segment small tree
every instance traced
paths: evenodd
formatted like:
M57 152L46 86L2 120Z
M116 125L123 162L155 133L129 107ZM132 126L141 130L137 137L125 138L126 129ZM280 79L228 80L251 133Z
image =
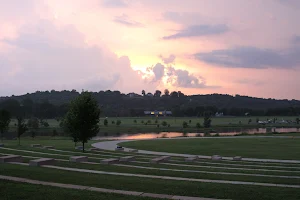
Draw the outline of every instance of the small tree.
M188 124L185 120L182 125L184 127L182 128L187 128L188 126Z
M119 126L121 125L121 120L117 120L116 125Z
M204 123L203 124L205 128L210 128L211 126L211 122L210 113L209 112L205 112L204 115Z
M17 117L17 135L19 143L20 146L20 139L21 135L23 135L28 129L26 124L25 123L24 119L21 117Z
M27 126L31 132L31 137L34 139L35 136L37 131L39 128L39 120L36 118L32 118L28 120L27 125Z
M115 121L113 119L112 124L115 124Z
M0 127L1 139L3 142L3 133L7 131L8 131L10 122L11 121L11 117L9 112L5 110L0 110Z
M134 123L137 123L137 120L134 120Z
M155 124L159 123L158 122L157 118L155 121Z
M197 129L201 128L201 124L198 122L196 125L196 127Z
M144 120L142 120L141 122L143 125L144 121Z
M252 121L252 119L249 119L248 122L249 125Z
M299 118L296 118L296 123L299 124L300 120Z
M104 126L108 126L108 120L106 118L104 121Z
M189 124L191 124L192 120L189 120Z
M74 142L82 142L82 150L84 153L85 144L88 140L97 135L99 131L100 111L97 101L92 97L91 93L86 92L82 92L81 95L71 102L69 111L66 115L65 119L66 123L66 126L71 134Z

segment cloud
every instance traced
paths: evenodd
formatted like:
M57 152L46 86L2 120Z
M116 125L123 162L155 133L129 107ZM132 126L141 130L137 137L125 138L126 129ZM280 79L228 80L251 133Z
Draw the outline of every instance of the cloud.
M128 3L124 0L104 0L103 3L104 6L110 8L121 8L128 7Z
M132 20L125 14L124 14L120 16L116 16L113 21L120 24L130 27L140 27L144 26L140 23L136 21Z
M300 44L300 36L295 36L293 37L291 42L293 43L291 44L296 44L296 45Z
M216 35L224 33L228 31L230 29L226 26L228 25L221 24L219 25L200 25L190 26L185 29L179 31L175 34L163 37L163 39L167 40L183 38L197 37L202 36Z
M57 27L49 21L42 21L37 24L20 30L18 38L12 39L6 39L2 41L10 46L9 51L5 52L0 52L0 58L1 74L5 75L6 79L0 79L0 85L7 85L7 87L0 87L0 95L7 95L15 93L19 94L38 90L65 89L76 89L78 90L85 89L97 91L104 89L116 89L125 92L129 92L143 89L155 89L152 85L145 83L135 70L131 68L130 59L126 56L119 57L115 54L107 49L96 46L90 46L84 43L85 39L77 29L72 26Z
M278 2L284 5L294 8L299 8L300 6L300 1L298 0L277 0Z
M249 79L240 79L236 81L236 83L241 84L249 85L260 86L265 84L265 82L257 80Z
M151 67L147 68L148 72L153 73L154 77L151 80L151 82L158 82L164 79L168 82L167 83L175 87L188 88L219 88L219 86L210 86L206 84L206 80L203 77L192 74L186 70L179 69L175 69L177 68L171 66L167 67L161 64L162 63L158 63L153 67Z
M158 81L162 79L165 73L165 69L164 65L160 64L162 63L158 63L152 68L153 74L154 72L154 77L153 81Z
M261 69L273 67L274 68L292 68L300 64L300 48L296 46L282 51L276 51L269 49L262 49L254 47L240 46L242 47L229 48L231 49L216 50L206 53L201 53L195 54L195 58L202 61L209 63L218 65L223 66L235 68L250 68Z
M170 57L164 57L161 55L159 56L162 60L164 63L165 64L170 64L174 63L174 62L176 58L176 56L172 54L170 55L168 56Z
M206 84L206 80L202 77L201 76L197 76L188 72L187 70L177 69L176 69L173 67L169 67L168 70L167 74L168 78L168 82L172 83L173 86L184 88L217 88L217 86L209 86Z

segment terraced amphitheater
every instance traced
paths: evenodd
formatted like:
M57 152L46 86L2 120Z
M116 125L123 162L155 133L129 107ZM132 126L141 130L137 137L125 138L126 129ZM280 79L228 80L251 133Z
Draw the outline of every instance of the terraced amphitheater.
M123 141L92 141L88 150L84 153L76 149L70 140L48 139L24 139L19 147L16 141L5 141L0 150L0 187L1 199L29 199L33 197L37 199L146 199L154 199L211 200L215 199L256 200L266 200L300 199L300 161L296 160L262 159L250 159L238 156L234 157L218 155L209 155L201 156L189 154L163 153L139 150L135 152L132 148L114 149L116 145ZM130 143L121 143L130 147Z

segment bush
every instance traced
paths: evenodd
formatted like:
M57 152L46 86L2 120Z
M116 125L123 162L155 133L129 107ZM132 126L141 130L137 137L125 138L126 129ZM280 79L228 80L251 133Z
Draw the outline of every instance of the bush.
M192 120L189 120L189 124L191 124Z
M108 120L106 118L104 121L104 125L107 126L108 124Z
M143 125L144 121L144 120L142 120L141 122Z
M47 128L49 127L49 123L47 122L43 122L43 126Z
M159 126L161 125L157 124L157 128L161 127Z
M196 127L197 129L201 128L201 124L198 122L196 125Z
M137 123L137 120L134 120L134 123Z
M163 121L162 123L162 127L163 125L164 127L168 125L166 121Z
M115 121L112 121L112 124L115 124Z
M156 125L158 122L157 118L155 121Z
M182 128L187 128L188 127L188 123L184 121L182 125L184 127Z
M117 120L116 124L117 126L121 125L121 120Z

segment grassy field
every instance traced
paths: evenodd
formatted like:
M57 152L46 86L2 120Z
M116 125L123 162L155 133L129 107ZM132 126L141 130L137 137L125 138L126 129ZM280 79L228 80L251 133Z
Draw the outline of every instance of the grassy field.
M178 117L161 117L157 118L153 117L139 117L133 118L129 117L117 118L107 118L108 122L107 126L103 126L104 118L100 119L101 126L99 136L116 136L120 135L124 133L129 134L153 132L151 133L164 132L205 132L214 131L218 132L239 131L243 131L243 129L251 128L278 127L299 127L300 129L300 124L278 124L260 125L256 123L256 119L263 120L271 119L276 118L279 120L288 120L295 121L296 117L278 117L274 116L266 117L256 117L228 117L212 118L212 127L207 129L203 128L196 128L196 124L199 123L202 127L204 119L202 117L198 118L189 117L183 118L185 117L176 118ZM59 125L61 121L53 119L48 119L46 120L49 124L49 128L41 127L38 131L37 135L49 136L53 136L53 130L57 131L58 135L65 135ZM10 136L15 135L16 129L16 120L12 120L10 127ZM182 128L183 122L188 122L188 128ZM115 124L117 120L121 120L121 124L119 127ZM163 121L164 121L169 125L165 126L161 126ZM25 135L30 136L31 134L29 130ZM253 121L249 124L247 123L250 118Z
M86 191L82 190L78 190L52 187L48 186L34 185L30 184L20 183L13 182L0 180L0 188L1 200L18 200L22 199L23 200L27 199L34 200L66 200L64 199L80 200L84 199L89 200L110 199L117 200L124 200L125 196L123 195L104 193ZM131 200L155 200L152 198L140 197L126 196L126 199Z
M86 172L70 171L62 169L54 169L46 167L30 167L22 165L10 164L0 164L0 175L19 177L51 182L80 185L120 190L126 190L162 194L188 196L225 199L240 200L296 200L300 195L300 190L297 188L289 188L273 186L266 186L220 183L195 182L195 181L163 179L164 177L179 178L187 178L211 180L236 181L275 184L300 185L300 164L270 163L249 162L245 161L236 162L232 161L224 161L218 162L206 159L201 159L197 162L189 163L185 162L183 158L173 156L171 160L158 164L153 164L149 163L149 159L156 157L154 156L124 152L106 151L90 151L83 153L74 149L74 143L70 140L60 138L54 139L50 137L39 137L34 140L27 138L23 138L21 147L17 145L17 141L4 141L5 148L0 148L0 156L9 154L20 155L24 156L24 164L38 157L45 157L58 159L53 167L61 167L74 170L84 169L93 171ZM16 199L58 199L108 199L112 200L125 199L135 199L139 200L152 198L146 198L112 194L92 192L33 185L0 180L0 187L1 199L13 200ZM136 155L136 161L109 165L98 164L101 160L109 158L119 158L129 155ZM233 141L227 144L229 149L234 147L239 153L245 151L250 146L238 145L242 138L230 138L226 141ZM284 146L281 150L282 154L293 155L287 147L297 145L287 139L279 143L274 143L274 141L268 140L263 144L281 145L285 143L291 144ZM210 143L201 150L209 149L216 150L225 146L215 146L216 142L226 140L221 138L215 138L213 139L198 139ZM83 155L88 156L91 163L72 163L68 161L70 156L76 156ZM56 150L51 150L29 147L33 143L56 146ZM255 145L251 150L258 155L265 155ZM195 143L191 144L192 139L189 145L194 145L194 151L205 144L199 145ZM180 153L184 153L184 149L177 145L177 139L175 141ZM100 174L97 172L116 172L119 174ZM141 177L143 175L152 175L157 178ZM184 138L183 142L190 140ZM295 147L295 151L300 150Z
M200 155L210 155L237 156L237 155L246 157L255 158L262 158L285 159L300 159L300 138L233 138L227 139L229 138L202 139L187 139L157 140L153 140L135 141L122 143L121 145L125 147L147 150L151 150L155 151L177 153L182 153Z

